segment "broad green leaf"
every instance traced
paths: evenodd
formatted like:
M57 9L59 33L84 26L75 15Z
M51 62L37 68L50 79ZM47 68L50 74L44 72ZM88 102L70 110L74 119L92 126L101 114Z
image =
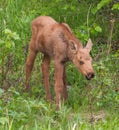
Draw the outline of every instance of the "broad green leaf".
M16 40L19 40L20 39L19 35L15 32L14 32L12 37Z
M112 10L116 9L119 10L119 3L117 3L113 5Z
M11 42L6 42L6 48L9 48L9 50L12 46Z
M98 10L102 8L104 6L110 3L111 2L113 1L111 0L102 0L97 6L97 8Z
M107 5L111 2L113 1L111 0L101 0L100 3L98 3L96 7L91 10L92 13L94 14L103 7Z
M8 123L8 119L5 117L1 117L0 120L0 124L5 125L3 124Z
M15 48L15 44L14 41L11 41L12 47Z
M12 33L10 29L6 29L4 30L5 34L11 34Z
M97 32L102 32L102 28L100 26L96 26L95 29Z

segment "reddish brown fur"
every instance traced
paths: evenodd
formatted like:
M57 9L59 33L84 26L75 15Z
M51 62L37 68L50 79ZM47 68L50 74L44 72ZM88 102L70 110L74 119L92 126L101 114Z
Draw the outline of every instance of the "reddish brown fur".
M63 99L67 99L66 77L65 66L65 61L69 61L73 62L80 72L88 78L86 79L90 79L94 76L94 72L91 63L92 60L89 54L90 51L92 46L91 40L89 40L87 45L84 49L80 42L71 31L70 27L65 23L57 23L55 20L48 16L41 16L32 21L32 35L29 50L30 52L26 62L26 88L29 89L29 82L31 73L36 56L39 51L43 53L44 55L42 66L42 70L43 74L44 84L46 92L46 97L48 100L52 100L52 97L50 92L49 77L49 73L50 63L51 57L54 61L55 69L55 83L54 87L56 95L56 101L57 107L59 107L60 99L62 95Z

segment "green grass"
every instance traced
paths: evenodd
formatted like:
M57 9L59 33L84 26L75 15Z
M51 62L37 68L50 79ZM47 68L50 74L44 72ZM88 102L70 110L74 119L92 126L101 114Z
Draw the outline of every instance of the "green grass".
M93 119L91 119L90 107L89 104L85 105L86 106L81 106L77 104L77 109L73 108L73 103L72 101L71 103L69 98L70 106L69 103L64 104L59 111L55 111L55 104L50 105L50 103L46 102L43 97L41 98L40 96L38 97L31 96L27 93L22 93L17 91L16 92L14 88L11 88L7 93L3 92L2 99L0 103L1 104L0 111L0 129L8 130L18 130L16 129L23 130L40 130L38 129L47 130L65 130L63 129L72 130L80 130L78 129L85 130L90 130L94 129L96 130L101 129L106 130L110 130L113 128L114 130L118 130L119 126L118 121L119 123L119 118L117 117L118 113L118 109L114 110L113 106L107 109L104 108L98 109L93 110Z

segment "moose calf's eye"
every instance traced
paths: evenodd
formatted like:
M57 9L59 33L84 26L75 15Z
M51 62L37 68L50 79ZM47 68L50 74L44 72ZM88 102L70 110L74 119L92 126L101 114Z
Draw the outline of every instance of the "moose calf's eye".
M85 63L83 61L79 61L79 64L82 65Z

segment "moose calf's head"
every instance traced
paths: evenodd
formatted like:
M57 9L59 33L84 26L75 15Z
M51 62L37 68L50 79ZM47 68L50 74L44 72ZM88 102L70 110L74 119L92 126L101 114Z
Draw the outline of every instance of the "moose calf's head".
M89 80L94 77L94 71L92 67L92 59L90 55L90 52L92 48L92 43L91 39L89 39L87 44L86 47L82 48L84 47L78 47L78 46L75 42L71 40L69 41L70 51L73 56L72 57L72 61L74 64L78 69L86 78L88 80Z

